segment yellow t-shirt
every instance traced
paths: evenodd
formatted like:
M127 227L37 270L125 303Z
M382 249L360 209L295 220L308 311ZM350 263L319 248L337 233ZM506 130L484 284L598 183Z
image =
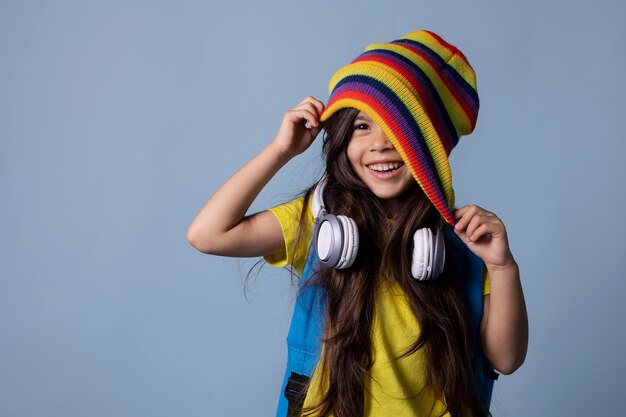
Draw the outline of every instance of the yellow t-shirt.
M365 405L364 416L438 416L446 408L440 399L436 398L432 389L426 385L426 358L424 352L420 350L408 356L397 359L403 353L416 341L420 331L419 325L411 309L407 296L397 283L389 284L385 279L378 279L374 316L372 324L372 366L365 380ZM300 239L297 249L293 250L303 205L303 198L299 198L270 209L280 222L285 241L285 250L265 257L266 261L275 266L284 266L291 265L300 277L303 271L315 221L310 206L306 210ZM319 402L325 385L321 378L320 368L316 368L304 404L305 408ZM488 281L484 291L488 294Z

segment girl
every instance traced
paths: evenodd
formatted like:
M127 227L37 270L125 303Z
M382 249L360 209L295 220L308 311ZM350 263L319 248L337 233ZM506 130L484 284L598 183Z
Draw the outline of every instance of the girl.
M330 83L331 94L327 105L310 96L285 113L275 139L232 177L210 198L189 227L188 240L196 249L209 254L244 257L261 256L275 266L291 265L306 281L301 285L289 339L299 338L305 343L291 348L284 395L278 415L355 416L487 416L491 385L484 382L483 365L491 364L499 373L510 374L523 364L527 349L528 325L518 266L511 252L504 224L496 215L473 204L455 209L448 157L460 136L473 131L479 106L474 72L461 52L432 32L417 30L393 42L370 45L365 52L335 74ZM323 180L298 199L253 215L245 215L256 196L282 166L310 146L323 127L325 133L323 148L327 164Z

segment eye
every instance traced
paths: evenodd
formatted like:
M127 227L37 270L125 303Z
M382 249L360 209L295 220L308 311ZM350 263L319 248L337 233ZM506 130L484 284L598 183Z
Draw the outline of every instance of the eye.
M369 125L366 123L358 123L353 126L353 130L365 130L369 129Z

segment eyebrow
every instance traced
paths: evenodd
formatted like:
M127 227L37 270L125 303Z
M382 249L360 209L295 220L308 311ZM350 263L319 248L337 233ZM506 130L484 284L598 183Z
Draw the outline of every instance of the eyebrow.
M369 117L363 114L359 114L355 119L355 120L359 120L372 121Z

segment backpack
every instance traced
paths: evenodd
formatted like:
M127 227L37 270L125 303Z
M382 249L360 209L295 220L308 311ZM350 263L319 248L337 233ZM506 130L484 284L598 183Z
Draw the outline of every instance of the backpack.
M320 358L324 333L325 303L322 289L314 285L303 285L315 273L320 263L313 238L308 251L302 278L299 283L299 288L289 332L287 337L288 355L287 365L284 377L276 417L293 417L300 416L306 392L306 386ZM483 312L483 283L485 270L482 260L471 252L447 223L445 227L446 256L448 260L446 264L460 280L461 295L468 311L473 334L478 334ZM473 355L474 383L487 410L489 409L494 382L498 376L481 352L478 341L474 339L472 345Z

